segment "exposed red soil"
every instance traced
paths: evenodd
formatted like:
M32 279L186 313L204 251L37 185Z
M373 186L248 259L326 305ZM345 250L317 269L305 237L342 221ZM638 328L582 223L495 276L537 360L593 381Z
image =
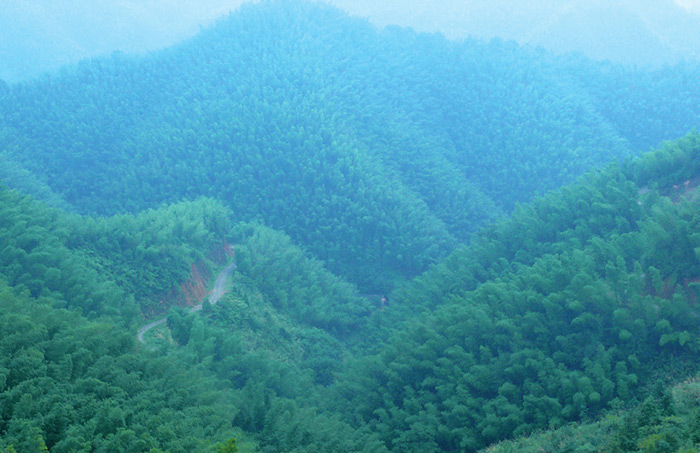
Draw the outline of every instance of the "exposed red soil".
M171 289L163 294L158 299L157 309L145 315L150 318L167 312L171 306L177 306L184 307L197 305L203 301L207 294L207 288L212 280L212 276L204 260L201 260L191 264L189 278L173 285ZM235 255L233 249L224 237L221 243L212 248L206 255L207 259L217 264L223 264L228 261Z
M681 182L663 190L660 193L670 198L674 203L678 203L684 200L690 200L698 198L698 194L697 187L700 186L700 177L695 177Z
M181 294L184 299L184 305L188 306L195 305L206 296L206 287L210 279L210 274L202 261L191 265L190 279L180 283ZM182 303L176 304L182 306Z

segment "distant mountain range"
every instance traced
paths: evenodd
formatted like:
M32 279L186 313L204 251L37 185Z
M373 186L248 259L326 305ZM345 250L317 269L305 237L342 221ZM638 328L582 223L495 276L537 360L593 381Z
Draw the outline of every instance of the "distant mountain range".
M419 31L440 32L451 38L475 37L487 40L496 37L545 48L557 52L580 52L593 59L638 65L672 63L685 59L697 60L700 56L700 6L693 0L618 0L613 2L604 0L539 0L524 2L474 0L467 2L435 0L429 2L386 0L379 2L360 0L327 0L332 4L360 17L366 17L380 26L393 24L412 27ZM0 24L0 79L10 82L27 79L88 57L109 54L115 51L128 52L142 52L165 47L195 34L200 26L210 24L214 19L239 6L243 1L209 0L197 3L195 8L191 2L93 2L83 5L73 2L44 2L29 0L3 2Z
M539 0L522 2L474 0L467 2L453 2L446 0L437 0L429 2L409 2L390 0L380 3L367 1L333 0L334 4L355 14L367 16L379 25L398 24L411 26L420 31L441 32L452 38L480 37L487 40L496 37L515 40L519 43L542 47L555 52L580 52L593 59L640 65L671 63L684 59L697 60L700 55L700 5L691 1L655 0L567 0Z
M131 212L200 196L213 196L223 201L242 220L258 219L292 236L339 273L373 291L387 288L397 275L413 276L446 254L483 225L533 197L572 181L588 170L686 133L700 121L698 66L679 67L676 71L632 71L575 58L559 58L510 43L455 42L402 29L378 30L331 7L298 2L271 2L247 7L182 45L142 58L121 56L87 61L57 77L7 88L0 93L3 167L0 174L11 185L88 214Z

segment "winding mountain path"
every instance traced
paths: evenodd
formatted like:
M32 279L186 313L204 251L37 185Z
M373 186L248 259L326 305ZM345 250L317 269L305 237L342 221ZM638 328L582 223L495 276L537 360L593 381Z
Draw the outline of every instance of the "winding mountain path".
M228 279L235 269L236 265L234 261L221 271L217 277L214 287L209 294L209 303L212 305L216 304L223 295ZM138 341L142 343L145 343L144 337L147 332L157 326L161 325L167 321L167 317L164 317L157 320L150 322L139 329L137 337ZM189 312L193 313L201 310L203 305L202 303L191 307Z

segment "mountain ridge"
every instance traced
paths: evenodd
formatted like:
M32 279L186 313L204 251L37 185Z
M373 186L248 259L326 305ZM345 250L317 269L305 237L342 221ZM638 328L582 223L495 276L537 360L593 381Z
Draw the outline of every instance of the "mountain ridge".
M396 275L410 277L426 269L484 224L511 210L514 205L573 179L585 170L631 154L640 142L652 147L668 130L669 120L656 116L657 134L631 144L634 134L622 134L618 118L607 116L606 75L596 64L565 60L572 72L560 72L558 58L525 50L512 43L451 43L443 38L392 28L380 31L331 7L298 2L266 2L243 8L187 42L143 59L116 57L88 61L60 77L12 87L0 99L5 128L3 152L17 167L14 174L26 171L82 212L101 213L129 212L203 195L221 198L243 220L261 219L302 243L337 272L347 275L371 292L385 290ZM317 220L301 218L286 205L275 201L286 195L296 197L294 205ZM672 74L671 105L689 86L688 80L676 80ZM379 231L383 239L360 248L361 236ZM690 125L698 111L684 102ZM580 68L602 87L581 81ZM641 79L651 89L657 81ZM625 76L637 75L615 68Z

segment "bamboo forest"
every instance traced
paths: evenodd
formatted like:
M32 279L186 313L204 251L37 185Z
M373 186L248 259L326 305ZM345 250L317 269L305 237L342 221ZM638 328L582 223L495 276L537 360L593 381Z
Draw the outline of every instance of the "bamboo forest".
M321 2L270 0L246 4L190 38L158 51L89 58L29 81L0 82L0 453L138 452L318 452L700 452L700 132L700 63L687 61L655 67L627 66L574 53L560 54L506 40L451 39L398 26L380 27Z

